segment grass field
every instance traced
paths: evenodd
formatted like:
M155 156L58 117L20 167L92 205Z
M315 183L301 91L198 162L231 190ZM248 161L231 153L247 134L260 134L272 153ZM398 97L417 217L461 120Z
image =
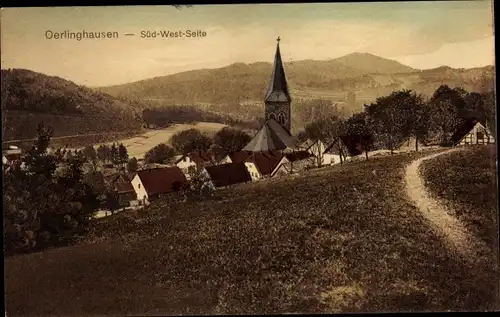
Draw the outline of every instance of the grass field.
M498 252L498 207L497 170L495 164L497 157L497 149L493 146L474 146L458 152L447 154L425 162L422 168L422 172L426 185L434 196L448 202L456 217L462 221L470 231L483 240L494 252Z
M181 203L175 200L158 201L138 214L121 214L98 221L87 243L37 254L14 256L5 260L6 305L9 316L36 315L218 314L354 312L436 310L475 310L490 309L495 306L495 276L490 272L469 267L447 249L404 195L403 166L424 153L410 153L350 163L311 171L285 179L277 179L236 186L222 190L210 201Z

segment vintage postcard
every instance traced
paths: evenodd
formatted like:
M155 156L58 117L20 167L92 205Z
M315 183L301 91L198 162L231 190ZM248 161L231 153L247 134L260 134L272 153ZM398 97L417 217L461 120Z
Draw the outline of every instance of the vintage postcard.
M1 75L5 306L7 316L80 316L349 313L428 311L488 311L500 309L494 31L492 1L415 1L409 2L334 3L3 8L1 12Z

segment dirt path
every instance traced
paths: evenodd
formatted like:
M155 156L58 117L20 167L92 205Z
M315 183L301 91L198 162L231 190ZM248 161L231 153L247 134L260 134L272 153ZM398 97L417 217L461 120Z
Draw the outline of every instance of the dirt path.
M425 187L424 182L420 173L420 166L423 161L434 158L441 155L461 150L459 148L455 148L448 151L430 155L416 160L406 167L406 173L405 178L407 195L414 204L420 211L426 220L428 220L431 226L436 233L444 238L452 250L459 253L460 256L473 260L478 252L482 252L482 245L476 237L467 231L464 225L456 218L451 214L444 203L434 198L430 195Z

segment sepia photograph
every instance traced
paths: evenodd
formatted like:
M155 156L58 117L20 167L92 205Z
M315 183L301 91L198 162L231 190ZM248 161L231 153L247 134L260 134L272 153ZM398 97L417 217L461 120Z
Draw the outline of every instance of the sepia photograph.
M1 74L4 292L5 316L153 316L198 315L326 314L400 312L498 311L500 307L499 232L494 29L493 0L463 1L427 1L131 6L11 7L1 9Z

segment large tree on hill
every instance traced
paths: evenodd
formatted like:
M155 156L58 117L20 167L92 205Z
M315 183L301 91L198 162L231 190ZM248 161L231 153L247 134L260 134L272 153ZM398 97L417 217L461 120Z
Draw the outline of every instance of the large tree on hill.
M365 109L371 126L378 137L385 141L386 145L390 150L392 155L395 145L403 139L413 136L418 140L422 139L426 136L428 128L428 111L423 97L410 90L400 90L392 93L388 96L377 98L375 103L366 106ZM418 141L415 149L418 151Z
M373 146L374 140L374 136L373 129L370 125L368 118L367 112L362 112L360 113L356 113L346 120L344 124L344 136L350 140L349 144L345 144L351 148L354 144L359 151L365 152L366 159L368 160L368 153Z
M240 151L251 141L251 137L243 131L236 129L228 127L224 127L215 134L213 138L213 143L221 148L224 155L231 153Z
M171 160L175 155L175 150L170 146L164 143L162 143L149 150L145 155L145 159L146 163L150 163L165 164L170 162Z
M182 154L187 154L193 152L197 152L201 151L205 152L209 149L212 142L211 138L198 130L193 128L188 130L181 131L175 134L171 137L170 142L177 153Z
M452 89L446 85L441 85L435 92L429 101L431 108L431 114L430 118L432 126L432 129L439 131L442 136L442 140L445 144L448 141L449 137L461 122L461 118L465 117L466 105L463 96L463 91L460 89Z

